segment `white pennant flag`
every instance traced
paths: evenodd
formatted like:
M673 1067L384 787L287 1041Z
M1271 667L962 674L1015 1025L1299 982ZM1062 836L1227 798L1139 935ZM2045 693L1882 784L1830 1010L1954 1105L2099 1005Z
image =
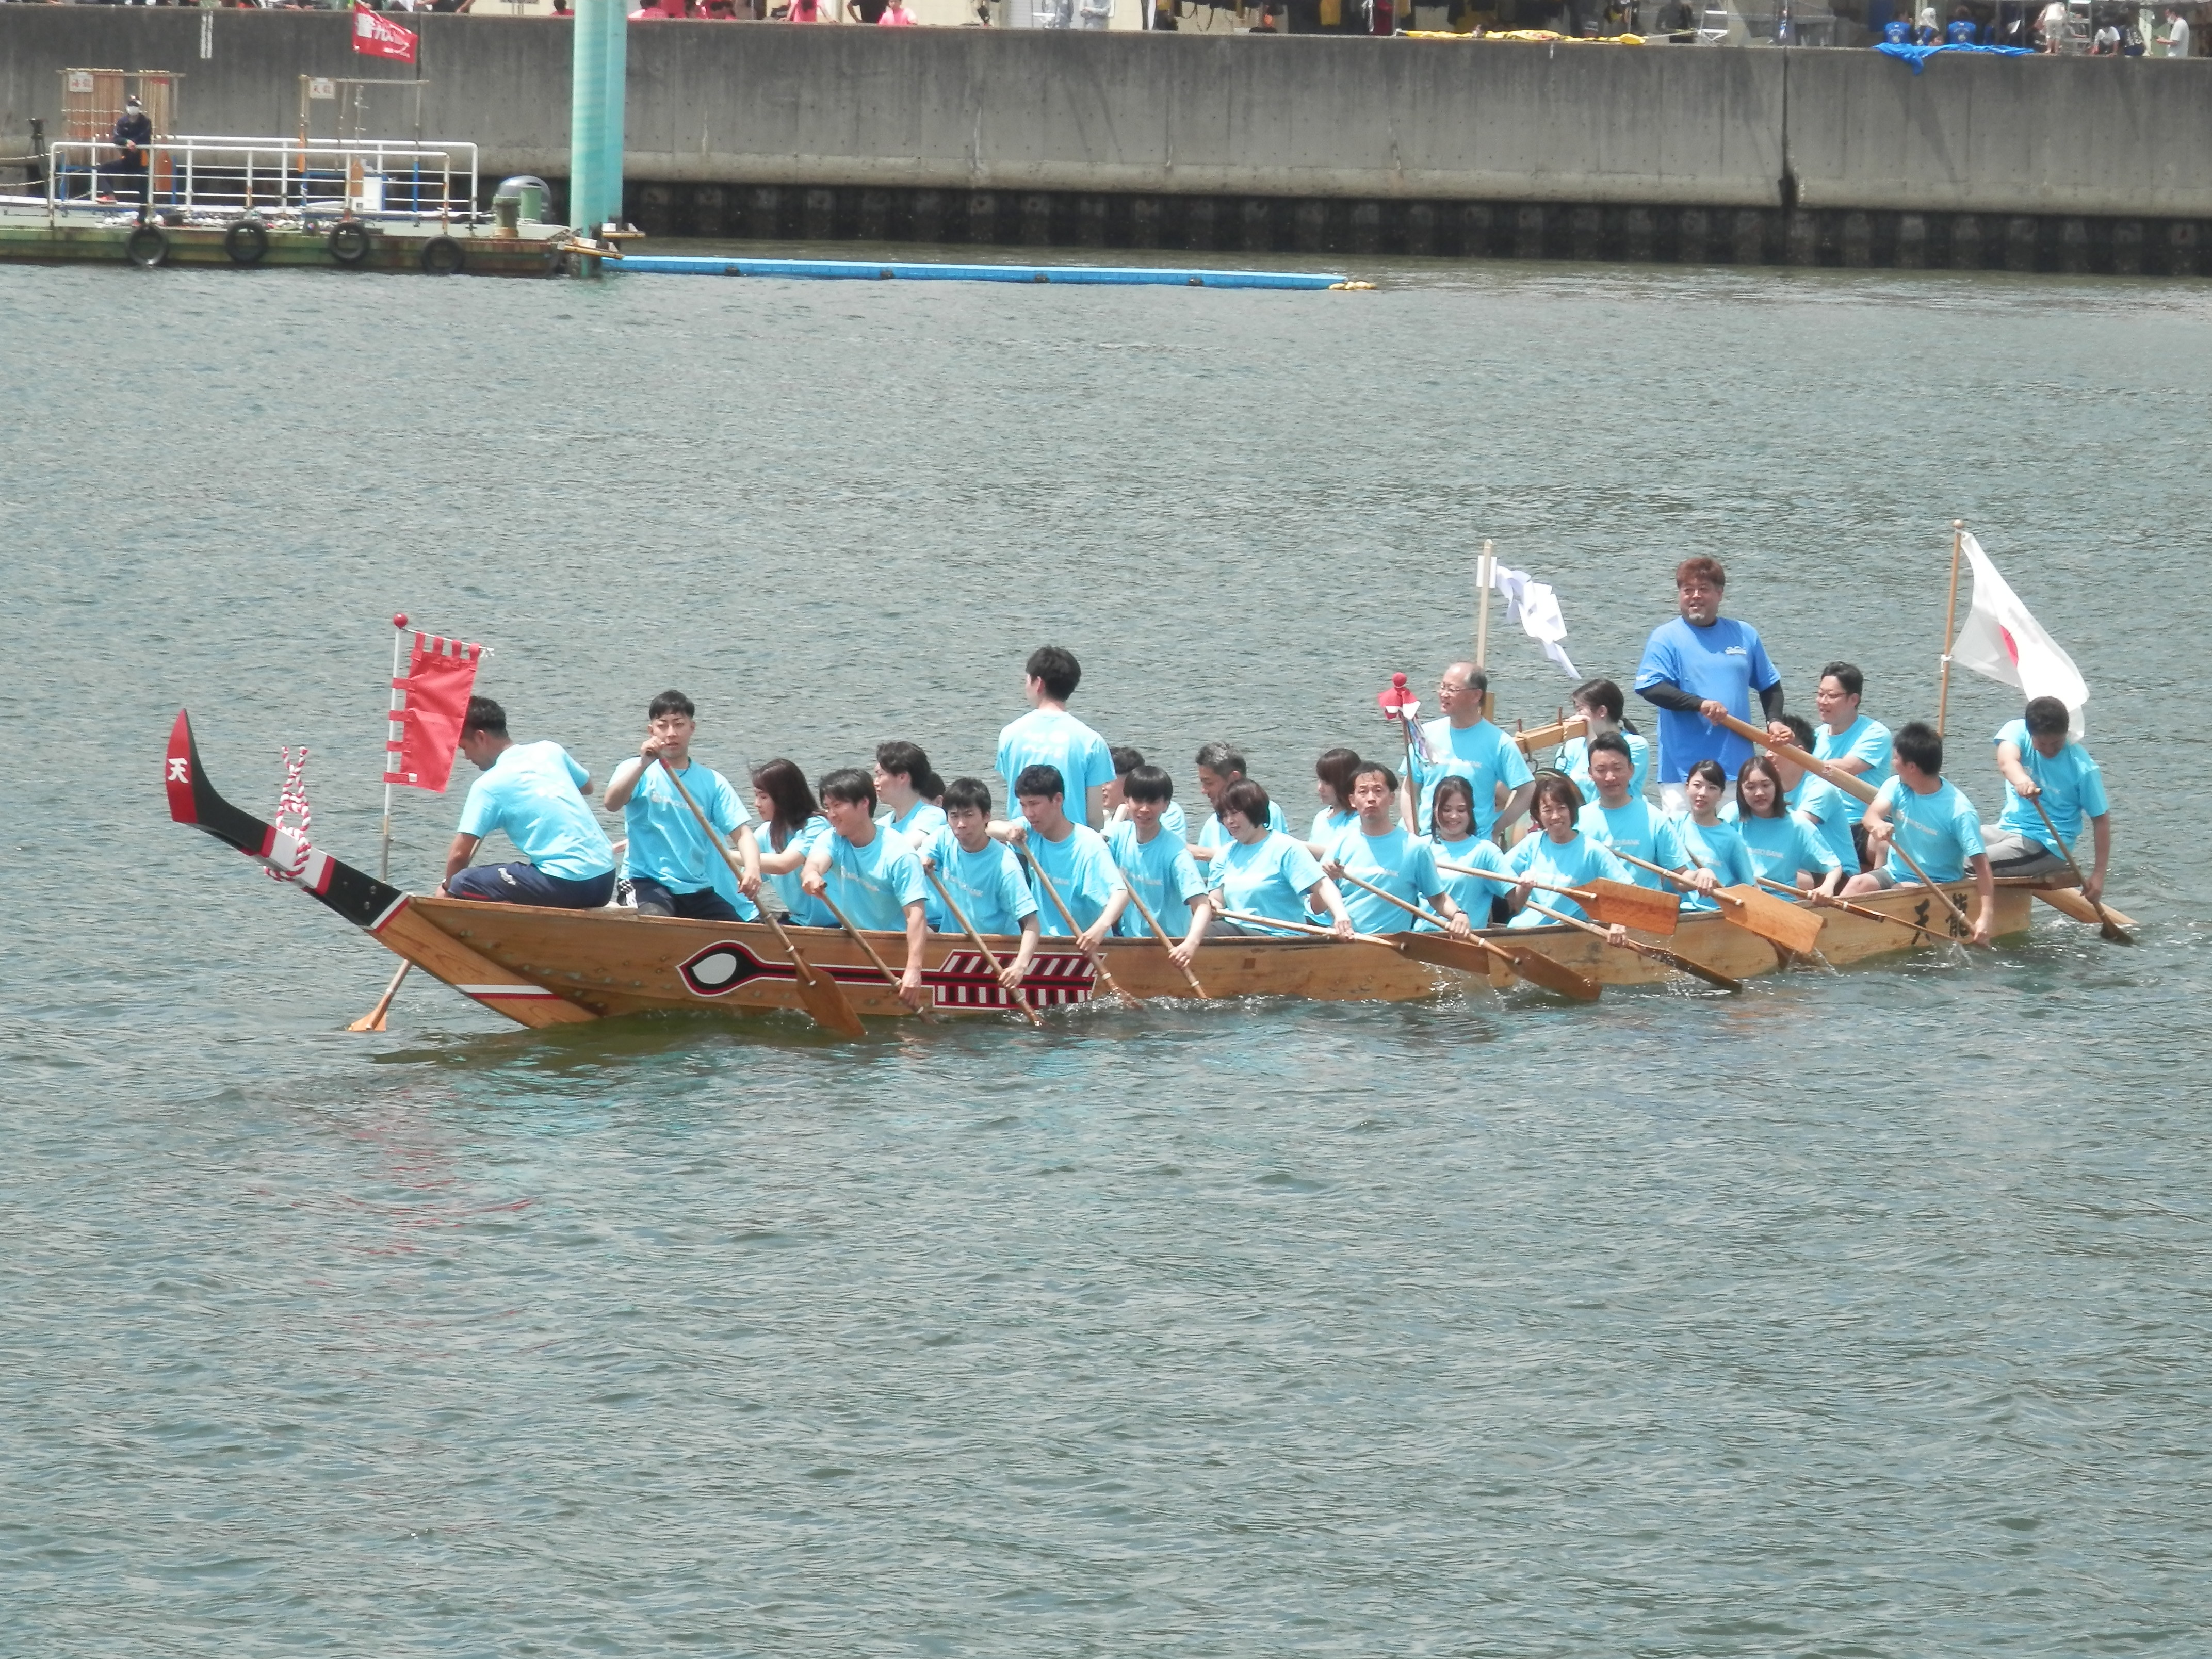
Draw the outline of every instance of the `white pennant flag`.
M2078 740L2084 732L2082 708L2090 692L2073 659L2040 626L1994 566L1973 535L1962 533L1960 544L1973 571L1972 607L1951 647L1952 659L1960 666L2022 690L2028 698L2052 696L2065 704L2070 713L2070 734Z
M1562 647L1567 630L1554 590L1549 585L1534 580L1528 574L1506 568L1492 561L1492 586L1507 601L1509 620L1518 623L1529 636L1539 642L1547 656L1572 678L1581 678Z

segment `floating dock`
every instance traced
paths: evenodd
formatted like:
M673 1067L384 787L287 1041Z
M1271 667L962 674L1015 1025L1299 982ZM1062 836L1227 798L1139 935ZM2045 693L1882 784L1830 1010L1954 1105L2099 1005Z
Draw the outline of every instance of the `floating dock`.
M645 255L629 255L607 264L621 273L775 277L825 280L912 280L1091 285L1158 285L1255 289L1332 289L1360 287L1344 274L1134 266L1007 264Z

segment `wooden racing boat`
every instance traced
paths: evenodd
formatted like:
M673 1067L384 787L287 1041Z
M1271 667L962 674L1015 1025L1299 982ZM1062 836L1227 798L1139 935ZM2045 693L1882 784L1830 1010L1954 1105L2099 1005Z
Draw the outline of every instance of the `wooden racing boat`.
M750 1012L801 1009L795 967L769 926L641 916L630 909L556 910L409 895L295 839L223 799L204 776L187 714L179 713L167 750L166 784L173 819L202 830L268 867L419 969L516 1023L538 1028L656 1009ZM1207 940L1194 966L1212 998L1273 995L1324 1000L1413 1000L1483 977L1428 965L1382 942L1237 937ZM1854 901L1889 922L1825 908L1817 956L1834 967L1910 949L1939 948L1920 927L1957 937L1961 927L1931 890L1912 887ZM958 933L930 935L923 983L939 1015L1002 1017L1015 1006L972 942ZM1737 980L1773 973L1790 965L1776 946L1714 914L1686 914L1673 935L1632 934ZM1631 986L1666 981L1673 969L1577 931L1552 927L1485 930L1489 936L1534 949L1602 985ZM808 962L838 982L862 1016L913 1017L854 941L836 929L791 928ZM1023 993L1039 1009L1088 1003L1099 990L1092 962L1064 941L1043 940ZM1157 941L1115 938L1100 948L1112 977L1139 999L1195 995ZM1995 932L2002 937L2027 931L2033 893L2056 884L2009 878L1997 882ZM878 949L902 964L903 935L877 933ZM1972 882L1948 888L1972 914ZM1500 988L1517 981L1502 963L1488 976ZM1011 957L1018 942L1008 938L993 945Z

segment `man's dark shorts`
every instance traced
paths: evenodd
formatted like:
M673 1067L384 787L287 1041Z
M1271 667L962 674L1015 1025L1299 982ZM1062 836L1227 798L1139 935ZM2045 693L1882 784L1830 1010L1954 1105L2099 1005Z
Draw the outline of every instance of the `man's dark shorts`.
M571 879L548 875L526 861L504 864L471 866L457 875L448 884L448 891L454 897L544 908L589 909L605 907L612 896L616 878L614 871L585 879Z
M744 920L728 902L711 888L694 892L675 892L653 879L635 876L629 878L637 911L641 915L672 916L690 919L738 921Z

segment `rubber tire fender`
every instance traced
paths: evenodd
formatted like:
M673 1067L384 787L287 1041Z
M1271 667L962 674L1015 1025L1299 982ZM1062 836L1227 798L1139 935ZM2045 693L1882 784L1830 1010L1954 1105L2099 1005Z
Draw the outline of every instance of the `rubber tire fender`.
M346 218L339 221L332 228L326 240L326 247L333 260L342 266L351 267L359 265L368 258L372 245L368 228L358 219Z
M233 222L225 232L223 244L225 252L234 264L242 266L257 265L267 254L270 245L268 229L258 216L246 216Z
M124 244L124 254L128 262L141 268L152 269L165 264L169 256L172 243L167 233L159 224L143 221L132 229Z
M466 264L465 252L460 243L450 236L441 234L424 243L419 256L420 269L426 274L438 276L459 274L465 270Z

